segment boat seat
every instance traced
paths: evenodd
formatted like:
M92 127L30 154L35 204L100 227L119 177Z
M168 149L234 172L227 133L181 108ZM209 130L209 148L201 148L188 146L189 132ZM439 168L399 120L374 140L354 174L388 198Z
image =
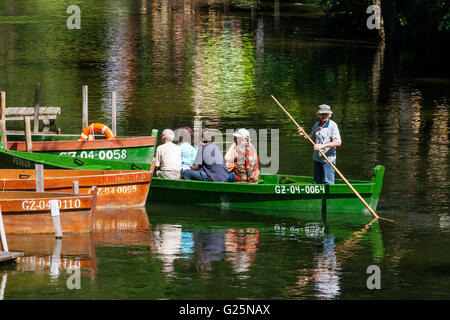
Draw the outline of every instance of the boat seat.
M279 184L289 184L298 183L298 182L287 177L281 176L279 180Z
M279 182L279 176L277 175L261 175L259 180L258 183L259 184L278 184Z

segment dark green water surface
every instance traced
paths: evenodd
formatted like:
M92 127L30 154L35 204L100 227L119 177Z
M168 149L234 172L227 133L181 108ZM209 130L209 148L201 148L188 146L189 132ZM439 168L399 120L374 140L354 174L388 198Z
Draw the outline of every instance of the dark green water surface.
M7 106L33 106L35 82L41 83L41 105L62 107L56 123L63 133L81 133L81 85L89 85L89 120L111 125L110 91L118 91L118 132L122 135L149 135L151 130L192 126L197 119L206 127L221 130L242 128L279 130L279 174L313 175L312 147L296 134L296 128L271 99L272 94L289 110L298 123L309 130L316 119L317 105L330 104L344 143L338 150L337 167L350 179L370 180L375 165L382 164L387 168L377 213L396 222L379 221L368 225L372 217L362 214L329 215L325 219L320 213L286 214L279 212L241 212L212 208L178 207L150 202L145 210L131 211L128 219L115 219L114 212L98 221L103 230L79 237L63 237L62 247L50 236L11 237L10 250L24 251L26 256L14 265L0 265L0 299L373 299L449 299L450 275L450 135L450 81L446 54L396 50L362 39L355 41L326 38L321 32L322 20L315 9L308 5L281 5L279 11L270 2L251 7L251 1L209 1L156 0L76 1L81 9L81 30L69 30L66 26L68 1L5 0L0 2L0 90L5 91ZM377 265L381 272L381 289L369 290L367 267ZM80 289L69 289L68 284L74 268L80 271ZM8 129L22 129L23 123L8 122Z

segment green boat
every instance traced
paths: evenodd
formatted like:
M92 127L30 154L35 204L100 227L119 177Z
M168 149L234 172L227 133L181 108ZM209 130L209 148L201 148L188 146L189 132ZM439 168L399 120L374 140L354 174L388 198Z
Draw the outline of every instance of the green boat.
M31 135L33 153L40 153L63 156L67 156L86 159L109 160L114 160L144 163L151 164L155 150L158 131L153 129L151 136L133 137L118 137L114 139L106 139L102 136L92 141L79 141L80 135L60 134L46 134L40 133ZM8 139L6 151L27 151L27 146L23 134L17 133L8 133L7 137Z
M280 211L288 210L299 211L340 212L369 212L366 208L347 185L341 179L336 179L336 184L330 185L318 185L313 183L313 177L286 175L266 175L262 174L257 184L221 182L206 182L198 181L165 179L153 177L148 200L152 202L163 202L184 204L191 204L203 206L211 206L234 209L258 209ZM378 164L374 169L374 174L371 181L349 180L351 184L371 207L376 210L381 190L385 168Z
M45 169L67 169L90 170L150 170L154 156L155 148L153 147L145 151L146 156L149 157L145 162L134 161L130 161L130 159L116 160L101 159L94 159L77 155L72 156L64 155L57 155L50 153L29 152L9 150L5 150L3 145L0 141L0 168L7 169L25 168L27 169L34 168L35 164L43 164ZM156 129L154 130L155 136L157 135Z

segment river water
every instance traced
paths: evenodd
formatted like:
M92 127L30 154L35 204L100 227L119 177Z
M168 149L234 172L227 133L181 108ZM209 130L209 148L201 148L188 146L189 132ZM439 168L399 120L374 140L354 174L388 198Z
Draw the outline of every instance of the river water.
M376 164L385 165L386 171L377 213L396 222L379 221L372 223L369 216L329 216L325 219L316 214L279 214L249 213L211 208L179 207L149 202L147 208L98 215L95 234L82 236L65 236L61 244L48 236L9 237L10 250L24 251L26 256L13 265L0 265L0 299L413 299L448 299L450 282L450 199L450 120L448 63L443 53L423 51L401 51L364 39L330 39L322 31L323 21L315 8L309 5L248 1L199 1L166 0L76 1L81 9L81 29L69 30L67 26L67 2L24 0L7 0L0 3L0 90L6 91L7 106L32 106L34 97L34 83L41 82L41 105L62 107L56 123L63 133L81 133L81 86L89 85L89 120L111 125L110 91L118 91L118 133L124 135L148 135L152 129L177 128L201 121L202 126L221 130L247 128L279 135L278 148L264 168L285 174L313 175L311 146L297 135L295 127L269 96L273 94L308 131L316 120L317 105L330 104L344 143L338 150L337 166L347 178L369 180ZM380 267L380 289L367 289L371 266ZM8 129L22 129L22 123L8 122Z

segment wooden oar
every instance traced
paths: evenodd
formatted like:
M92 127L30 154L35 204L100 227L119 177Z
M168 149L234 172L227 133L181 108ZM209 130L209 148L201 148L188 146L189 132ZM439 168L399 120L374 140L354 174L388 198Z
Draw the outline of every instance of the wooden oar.
M393 220L388 219L384 218L380 218L377 214L370 206L360 195L344 176L337 168L326 156L319 148L319 153L323 156L325 160L329 163L342 179L359 199L365 206L375 218L380 219L378 218L393 222ZM316 144L315 143L303 129L287 111L278 101L272 94L271 96L274 100L279 106L303 133L304 137L305 137L314 145Z

